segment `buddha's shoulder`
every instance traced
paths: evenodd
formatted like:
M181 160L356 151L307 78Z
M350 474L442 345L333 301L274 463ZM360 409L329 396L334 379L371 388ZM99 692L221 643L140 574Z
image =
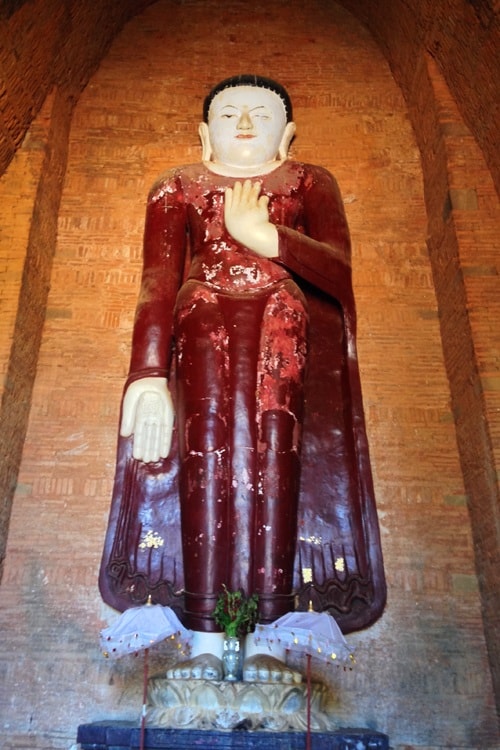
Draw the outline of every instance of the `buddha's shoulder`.
M303 176L313 175L311 176L331 175L328 169L322 166L305 162L294 160L287 160L285 163L289 170Z
M307 190L319 183L324 183L333 179L330 173L324 168L320 166L292 159L286 161L277 169L264 178L264 183L267 190L278 192L289 189L298 189L302 191Z
M166 192L181 191L185 185L201 180L206 173L206 170L201 162L197 163L172 167L168 169L159 176L154 183L150 191L150 199L158 198Z

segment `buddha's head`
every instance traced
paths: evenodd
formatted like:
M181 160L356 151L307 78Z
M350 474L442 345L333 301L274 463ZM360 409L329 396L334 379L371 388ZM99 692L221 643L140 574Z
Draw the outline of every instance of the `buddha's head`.
M204 100L204 120L200 126L200 135L203 146L203 159L224 167L245 170L257 170L261 167L265 168L277 161L286 159L289 145L295 132L295 125L292 120L292 107L288 93L281 85L271 79L250 75L240 75L225 80L216 85Z

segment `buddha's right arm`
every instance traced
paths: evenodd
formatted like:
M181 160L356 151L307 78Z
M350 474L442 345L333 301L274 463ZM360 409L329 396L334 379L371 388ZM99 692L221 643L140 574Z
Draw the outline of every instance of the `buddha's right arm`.
M122 404L122 415L120 434L125 437L133 436L133 456L138 460L153 462L169 456L174 418L174 409L167 379L169 374L172 344L173 313L177 294L182 281L186 247L186 213L180 181L176 176L171 176L156 184L149 195L144 233L143 268L140 293L135 316L129 377Z
M171 176L156 185L151 192L148 201L144 233L143 254L143 267L140 292L135 316L129 377L133 379L148 377L168 377L172 348L173 315L177 294L182 282L186 250L186 237L187 219L182 188L178 177Z

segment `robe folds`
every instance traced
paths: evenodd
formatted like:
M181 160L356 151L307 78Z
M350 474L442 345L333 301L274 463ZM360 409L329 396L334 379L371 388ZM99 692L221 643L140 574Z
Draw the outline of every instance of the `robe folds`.
M335 179L323 168L288 160L270 173L257 178L263 194L269 195L269 214L279 237L279 258L262 258L233 240L223 225L224 191L235 179L217 175L201 163L178 168L159 179L149 194L145 226L143 275L133 334L130 373L126 384L145 376L167 377L176 403L176 373L191 377L183 362L183 331L178 321L193 299L225 299L231 316L207 340L207 351L217 351L218 338L238 337L239 309L258 310L260 297L286 295L290 306L303 304L308 318L307 351L303 389L303 405L297 509L291 526L285 507L273 516L268 526L270 550L277 538L272 527L281 517L288 525L292 556L284 607L331 612L345 633L367 627L382 614L387 593L366 432L356 347L356 318L351 276L350 240L341 197ZM132 438L119 437L114 488L99 580L103 600L120 611L145 602L150 594L153 602L171 606L183 619L186 602L185 570L193 563L182 558L192 554L181 536L180 466L183 452L176 425L169 458L147 464L132 458ZM203 577L206 567L223 565L225 555L230 569L223 583L244 588L253 564L250 532L233 508L227 522L227 548L219 540L216 552L210 551L210 536L203 540L204 556L196 574ZM278 342L282 370L288 335L279 321L272 329L276 307L264 303L258 317L249 318L239 347L250 370L255 365L263 330ZM242 428L235 404L241 395L229 392L227 409L232 410L231 445L236 445L233 433L246 428L256 448L262 438L254 416ZM250 401L266 398L262 385L250 380L245 397ZM246 469L231 472L231 462L223 481L230 488L241 482ZM251 519L256 482L247 481L246 508ZM230 355L221 369L241 366ZM282 411L272 406L265 414L282 416ZM196 629L217 630L209 621ZM210 376L216 391L220 378ZM177 394L184 392L180 376ZM219 592L207 591L208 600Z

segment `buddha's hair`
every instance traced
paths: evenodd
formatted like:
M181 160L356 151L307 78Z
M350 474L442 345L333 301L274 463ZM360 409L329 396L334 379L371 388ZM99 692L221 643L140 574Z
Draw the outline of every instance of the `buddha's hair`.
M209 112L211 104L216 95L226 89L241 86L253 86L270 90L279 96L283 103L288 123L292 120L292 104L289 94L283 86L274 80L261 76L249 74L240 74L223 80L214 86L204 100L203 111L203 120L208 123Z

